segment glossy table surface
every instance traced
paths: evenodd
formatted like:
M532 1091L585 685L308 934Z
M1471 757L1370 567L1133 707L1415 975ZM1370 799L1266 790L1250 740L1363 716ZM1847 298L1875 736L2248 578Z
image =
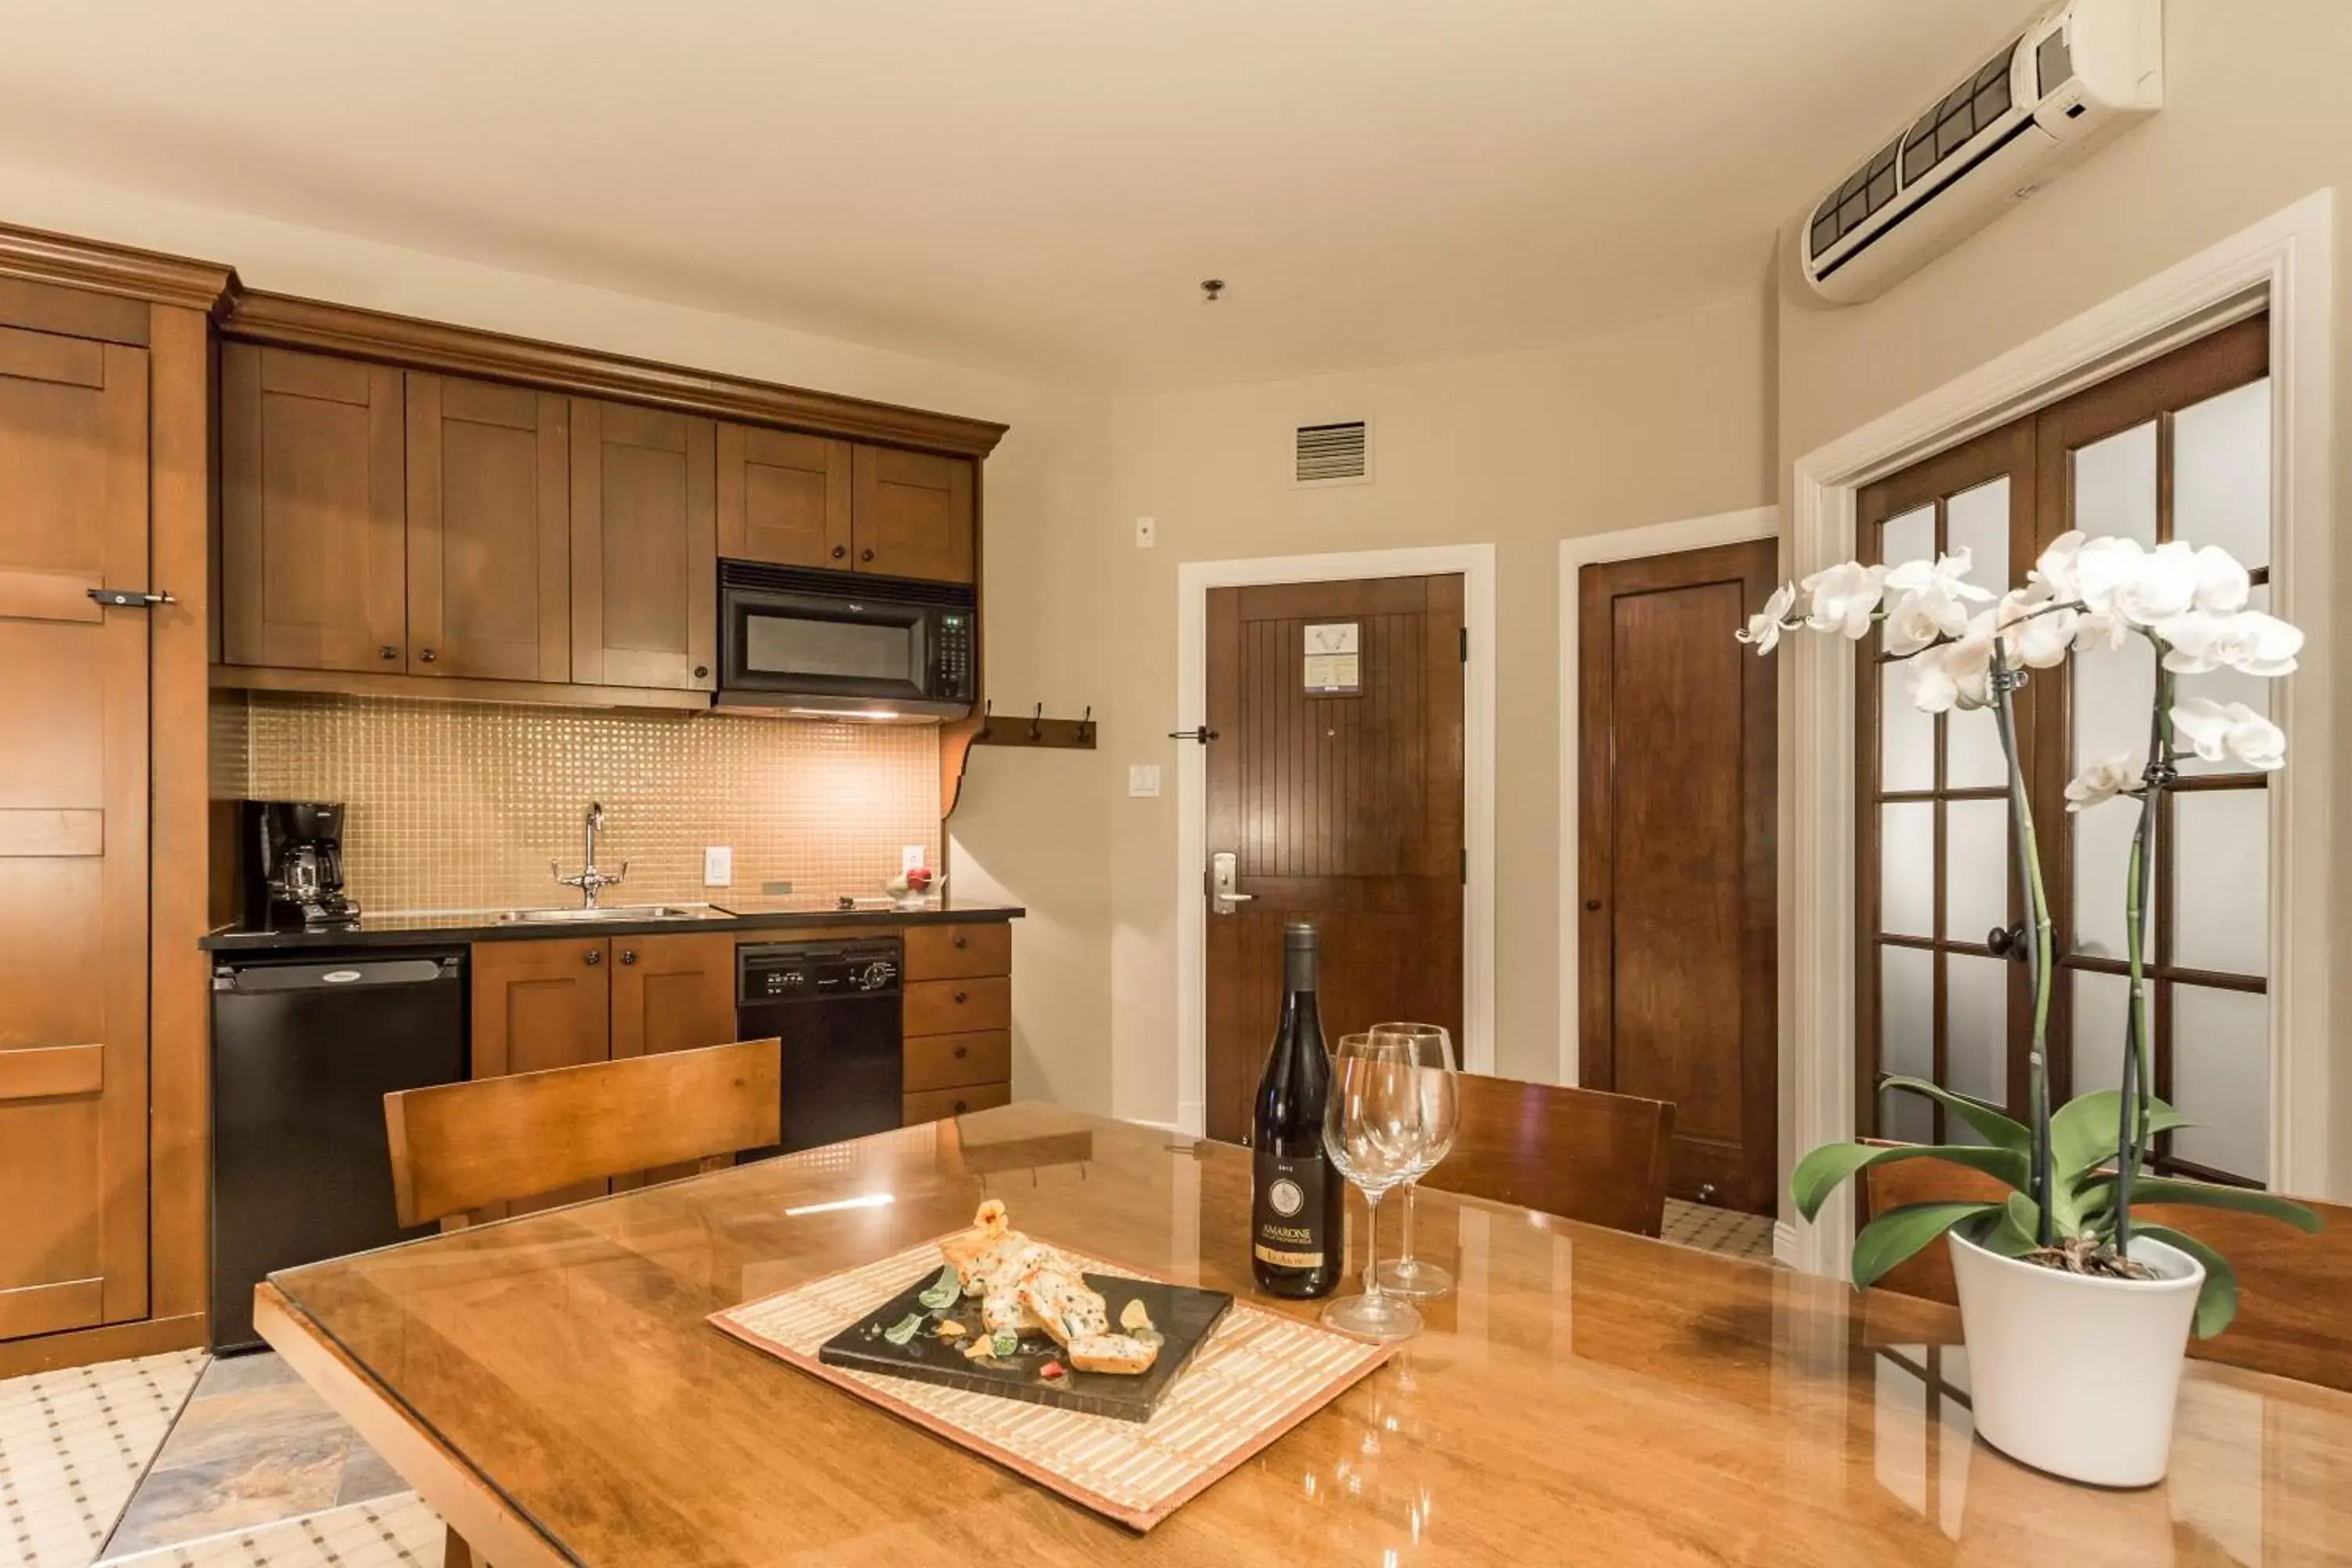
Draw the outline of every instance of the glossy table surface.
M348 1375L340 1401L376 1400L427 1436L558 1562L621 1565L1257 1563L2262 1564L2352 1563L2352 1395L2192 1363L2185 1385L2169 1481L2140 1493L2083 1489L2027 1471L1972 1438L1957 1316L1944 1308L1444 1194L1422 1195L1418 1239L1462 1280L1404 1352L1146 1535L1138 1536L716 1331L708 1313L957 1228L983 1196L1002 1196L1020 1227L1179 1280L1246 1292L1247 1151L1034 1104L1017 1105L277 1275L296 1339L314 1335ZM879 1193L889 1205L793 1211Z

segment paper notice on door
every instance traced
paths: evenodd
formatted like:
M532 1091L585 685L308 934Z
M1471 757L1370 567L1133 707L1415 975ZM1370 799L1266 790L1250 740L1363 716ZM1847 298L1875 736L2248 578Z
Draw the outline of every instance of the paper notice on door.
M1321 694L1353 694L1360 691L1360 631L1358 623L1321 623L1304 626L1303 686L1307 692Z

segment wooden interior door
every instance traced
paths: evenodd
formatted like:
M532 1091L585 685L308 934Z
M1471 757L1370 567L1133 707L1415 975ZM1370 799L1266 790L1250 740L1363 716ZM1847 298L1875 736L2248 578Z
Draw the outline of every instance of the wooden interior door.
M1208 602L1209 852L1236 855L1235 889L1248 900L1230 913L1202 887L1208 908L1206 1129L1212 1138L1242 1142L1282 997L1284 924L1309 919L1320 931L1320 1008L1327 1041L1387 1019L1443 1024L1459 1039L1464 1009L1463 579L1448 575L1212 590ZM1307 636L1314 627L1353 627L1355 668L1318 665L1315 675L1354 683L1341 691L1308 690Z
M1776 1209L1776 668L1729 636L1776 584L1777 544L1762 541L1582 568L1580 583L1580 1070L1582 1086L1671 1101L1676 1106L1669 1182L1675 1195L1764 1215Z
M402 373L392 368L283 350L228 342L221 352L222 576L223 658L229 663L335 670L401 670L405 668L404 396Z
M142 349L0 327L0 1340L143 1318L148 1305L148 612L97 605L89 588L149 589L147 355Z
M565 682L571 672L568 400L556 394L412 371L406 374L408 674Z
M713 689L716 649L715 428L709 419L589 399L573 399L572 408L572 681L579 683L708 690Z
M845 441L761 427L721 423L717 429L718 552L724 557L792 566L850 569L852 546L852 446Z
M471 946L471 1078L484 1079L605 1060L611 1056L611 942L603 937L480 942ZM565 1188L509 1205L509 1213L521 1213L604 1194L610 1184L599 1180Z
M723 932L614 937L611 939L610 1005L611 1056L614 1059L725 1044L738 1039L735 1011L735 935ZM614 1178L614 1191L694 1174L698 1166L689 1163Z
M854 568L860 572L897 577L970 583L975 579L973 463L969 459L859 445L854 448Z

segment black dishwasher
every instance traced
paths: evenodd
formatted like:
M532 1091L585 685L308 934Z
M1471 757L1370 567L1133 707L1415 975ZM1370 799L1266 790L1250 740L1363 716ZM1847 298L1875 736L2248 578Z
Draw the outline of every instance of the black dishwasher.
M468 1072L467 966L461 952L404 952L381 956L238 958L215 963L213 984L213 1258L211 1340L215 1354L259 1346L252 1323L252 1290L269 1272L432 1234L431 1226L404 1230L396 1224L383 1100L386 1092L462 1080Z
M782 1152L793 1152L898 1128L903 1121L901 942L893 938L738 945L738 1030L743 1039L779 1037L782 1042Z

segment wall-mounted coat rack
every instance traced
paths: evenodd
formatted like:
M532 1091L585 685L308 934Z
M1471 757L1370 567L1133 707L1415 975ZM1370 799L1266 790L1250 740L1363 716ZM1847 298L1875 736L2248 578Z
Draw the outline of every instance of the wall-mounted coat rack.
M1097 731L1089 705L1077 720L1045 717L1040 702L1027 717L995 718L992 702L984 702L982 714L949 727L942 734L942 747L955 784L943 799L943 816L952 813L973 746L1096 750Z

